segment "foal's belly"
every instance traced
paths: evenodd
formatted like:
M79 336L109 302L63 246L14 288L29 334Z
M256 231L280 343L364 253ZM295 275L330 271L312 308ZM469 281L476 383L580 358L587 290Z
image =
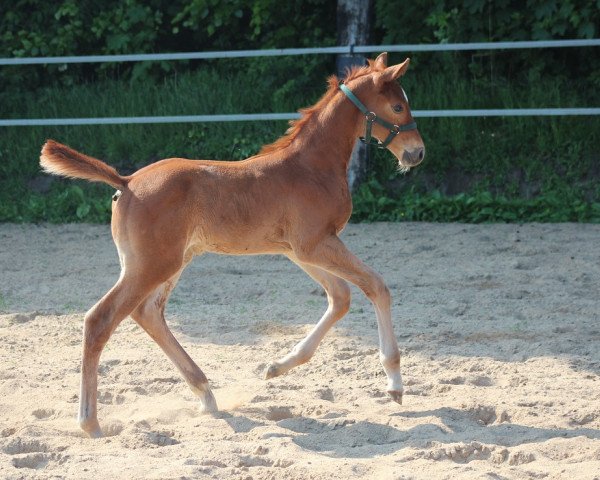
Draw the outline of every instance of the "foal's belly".
M261 245L249 244L241 242L236 244L227 243L208 245L204 245L201 251L212 253L234 255L248 255L271 254L285 254L291 251L291 248L289 244L279 243L265 243Z
M195 254L199 254L207 252L220 254L239 255L278 254L285 254L291 251L291 247L282 232L248 228L228 226L222 229L216 229L210 228L208 232L206 228L196 232L191 241L191 248Z

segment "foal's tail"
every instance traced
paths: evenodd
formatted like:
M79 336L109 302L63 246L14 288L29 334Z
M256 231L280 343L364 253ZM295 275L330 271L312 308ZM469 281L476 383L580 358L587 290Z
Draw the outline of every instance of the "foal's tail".
M118 174L116 170L112 167L98 159L82 154L64 145L49 139L42 148L40 159L40 164L44 171L49 173L68 177L85 179L91 181L98 181L106 183L119 190L123 190L128 183L128 179Z

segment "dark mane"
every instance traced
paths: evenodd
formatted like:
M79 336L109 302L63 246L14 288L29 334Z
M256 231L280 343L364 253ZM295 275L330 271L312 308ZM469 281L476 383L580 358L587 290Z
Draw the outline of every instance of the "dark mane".
M265 155L288 147L292 142L300 133L304 126L316 115L323 110L338 90L340 81L336 75L332 75L327 79L328 89L318 102L309 107L297 111L302 115L299 119L289 121L290 126L284 135L273 143L263 146L258 155ZM373 62L369 61L369 65L362 67L352 67L344 79L348 81L361 77L373 71Z

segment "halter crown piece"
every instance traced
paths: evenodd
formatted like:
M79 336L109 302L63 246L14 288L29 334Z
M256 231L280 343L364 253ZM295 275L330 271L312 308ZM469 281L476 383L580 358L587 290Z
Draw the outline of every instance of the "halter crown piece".
M417 128L416 122L412 122L404 125L393 124L380 118L373 112L369 111L366 107L346 85L342 83L339 86L340 89L357 108L365 115L366 125L365 136L360 138L365 143L369 145L374 145L380 148L386 148L399 133L405 131L413 130ZM372 137L372 126L374 122L379 124L388 129L389 129L389 133L385 140L382 142Z

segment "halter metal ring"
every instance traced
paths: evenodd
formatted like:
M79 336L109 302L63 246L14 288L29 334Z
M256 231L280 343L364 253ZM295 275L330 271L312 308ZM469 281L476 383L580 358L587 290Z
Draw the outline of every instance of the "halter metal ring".
M365 114L365 117L367 121L372 122L376 120L377 119L377 115L373 112L369 112Z

